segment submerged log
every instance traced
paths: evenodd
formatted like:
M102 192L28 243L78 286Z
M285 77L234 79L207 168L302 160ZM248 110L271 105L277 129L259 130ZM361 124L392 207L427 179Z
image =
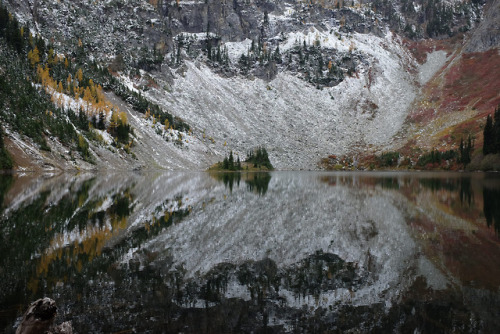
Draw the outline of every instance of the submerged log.
M45 297L30 304L22 319L21 323L17 329L15 334L41 334L45 333L54 334L73 334L71 322L65 322L53 328L53 324L57 311L57 309L55 301L49 298Z

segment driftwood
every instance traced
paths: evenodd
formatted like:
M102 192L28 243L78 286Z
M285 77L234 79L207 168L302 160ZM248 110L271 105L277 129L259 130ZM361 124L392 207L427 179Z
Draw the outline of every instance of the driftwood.
M24 315L20 325L16 330L16 334L72 334L73 332L71 322L66 322L54 327L53 324L57 311L57 309L55 301L49 298L45 297L34 302L30 305Z

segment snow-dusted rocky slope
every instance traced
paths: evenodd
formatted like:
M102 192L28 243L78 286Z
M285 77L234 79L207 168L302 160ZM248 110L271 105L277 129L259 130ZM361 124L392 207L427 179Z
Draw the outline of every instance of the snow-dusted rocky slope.
M220 160L232 150L244 158L247 152L259 146L267 147L273 165L279 169L316 169L321 158L333 155L377 153L398 148L408 141L407 117L420 93L420 88L445 64L446 54L430 50L427 63L420 67L403 34L412 34L424 36L443 33L422 30L414 24L423 11L420 7L410 10L398 2L388 7L378 2L363 4L356 1L337 9L335 3L307 4L291 1L250 1L229 3L214 1L188 1L166 2L131 0L126 1L75 4L53 1L36 1L32 2L6 1L7 5L34 34L39 33L62 53L71 54L78 42L82 42L89 58L113 69L121 82L155 102L163 109L185 120L191 127L191 133L167 132L145 120L129 106L111 93L107 96L128 113L134 132L133 156L120 154L91 143L91 150L96 158L96 168L129 168L203 169ZM450 33L456 33L461 24L466 24L469 30L480 13L481 5L453 2L456 13L455 25L450 26ZM52 160L47 166L65 169L69 163ZM42 162L49 158L32 146L33 156ZM54 142L55 157L66 154ZM94 168L78 161L70 164L85 168ZM399 24L395 24L394 17L399 17Z
M271 82L255 78L251 80L237 76L229 78L222 77L200 62L187 62L185 72L174 79L173 91L169 93L150 90L148 96L175 112L199 130L214 138L218 145L214 148L220 155L232 150L244 156L250 148L262 145L268 149L273 164L280 169L314 169L320 158L328 154L343 154L372 147L382 148L392 141L393 137L401 128L406 116L406 112L416 93L414 78L408 70L413 64L411 58L402 47L398 38L389 32L382 38L371 35L355 34L349 39L338 43L339 48L346 48L351 44L368 59L368 65L360 64L356 76L347 78L337 86L319 89L293 75L281 72ZM280 49L285 49L289 40L284 40ZM305 33L301 39L309 37Z

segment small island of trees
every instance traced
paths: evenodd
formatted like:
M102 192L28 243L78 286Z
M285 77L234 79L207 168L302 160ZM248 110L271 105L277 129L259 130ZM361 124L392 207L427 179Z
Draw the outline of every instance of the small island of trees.
M247 154L247 158L242 162L239 156L235 159L232 151L230 151L229 156L225 157L223 161L218 163L210 169L212 170L231 171L238 171L247 170L251 171L260 170L273 170L274 168L271 163L269 159L267 151L264 147L260 147L255 150L249 151Z

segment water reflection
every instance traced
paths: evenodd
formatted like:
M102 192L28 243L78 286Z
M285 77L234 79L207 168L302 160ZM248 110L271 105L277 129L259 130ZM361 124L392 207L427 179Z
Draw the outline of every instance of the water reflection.
M500 189L485 187L483 188L484 208L484 214L488 227L493 225L498 235L500 232Z
M8 174L0 174L0 213L2 209L3 210L4 197L5 195L9 190L12 184L14 179L12 175Z
M500 177L488 174L314 173L171 173L154 174L66 175L56 178L0 177L0 194L4 207L0 221L0 326L7 333L13 333L16 319L30 301L47 294L59 304L59 319L72 320L77 332L149 331L154 332L217 332L408 331L434 332L450 330L492 332L499 326L500 244L498 236Z
M425 173L382 173L362 174L353 175L327 175L320 176L321 181L330 185L365 186L377 186L389 190L398 190L408 198L414 200L418 195L433 199L445 205L456 214L463 218L478 219L485 217L485 223L493 228L498 235L499 228L497 222L499 217L496 211L500 188L500 180L495 174Z
M210 175L215 179L223 182L226 187L232 192L234 186L239 187L240 185L240 181L243 180L247 186L247 188L250 192L254 192L262 196L266 194L270 180L271 180L271 174L267 172L211 172Z

